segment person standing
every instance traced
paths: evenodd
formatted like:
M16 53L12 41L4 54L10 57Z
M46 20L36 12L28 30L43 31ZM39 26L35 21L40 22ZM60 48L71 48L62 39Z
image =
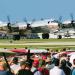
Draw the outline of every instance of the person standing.
M13 74L16 74L20 68L20 63L19 65L18 58L16 57L14 57L12 61L13 64L10 66L11 70L15 73Z
M32 65L31 72L33 72L34 75L41 75L41 73L38 69L39 65L39 61L37 60L35 60Z
M22 61L20 64L21 68L18 72L17 75L33 75L33 74L30 70L30 63L28 62Z
M63 59L62 61L61 59L61 64L60 68L64 71L65 75L70 75L71 74L71 70L67 65L67 63L65 59Z
M0 69L0 75L16 75L11 71L9 71L7 64L8 63L4 63L1 65L2 69Z
M49 75L49 71L50 70L46 69L46 64L45 60L43 60L40 67L38 69L41 73L43 75Z
M75 60L74 58L73 63L72 75L75 75Z
M65 75L64 71L59 68L59 59L55 59L55 64L54 68L53 68L49 71L49 75Z

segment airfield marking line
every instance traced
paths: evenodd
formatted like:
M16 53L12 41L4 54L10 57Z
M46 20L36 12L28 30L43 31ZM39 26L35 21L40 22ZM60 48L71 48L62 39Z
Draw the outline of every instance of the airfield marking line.
M43 42L39 43L25 43L21 44L9 43L0 43L0 45L75 45L75 42L48 42L42 43Z

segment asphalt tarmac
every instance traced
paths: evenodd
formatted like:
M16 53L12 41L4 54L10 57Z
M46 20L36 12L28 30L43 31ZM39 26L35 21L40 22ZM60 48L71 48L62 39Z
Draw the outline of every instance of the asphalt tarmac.
M0 43L0 45L67 45L74 46L75 44L75 42L67 42L63 41L65 42L47 42L35 43L22 43L24 44L17 43L19 44L11 43Z

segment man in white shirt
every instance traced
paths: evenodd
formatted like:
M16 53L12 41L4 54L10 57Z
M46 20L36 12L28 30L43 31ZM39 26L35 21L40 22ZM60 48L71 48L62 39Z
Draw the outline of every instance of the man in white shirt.
M64 71L59 68L59 59L55 59L55 64L54 68L53 68L49 71L49 75L65 75Z

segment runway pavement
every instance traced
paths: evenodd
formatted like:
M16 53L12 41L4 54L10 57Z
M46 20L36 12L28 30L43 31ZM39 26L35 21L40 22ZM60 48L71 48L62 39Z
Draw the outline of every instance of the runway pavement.
M39 43L22 43L24 44L17 43L19 44L11 43L0 43L0 45L67 45L74 46L75 44L75 42L43 42Z

